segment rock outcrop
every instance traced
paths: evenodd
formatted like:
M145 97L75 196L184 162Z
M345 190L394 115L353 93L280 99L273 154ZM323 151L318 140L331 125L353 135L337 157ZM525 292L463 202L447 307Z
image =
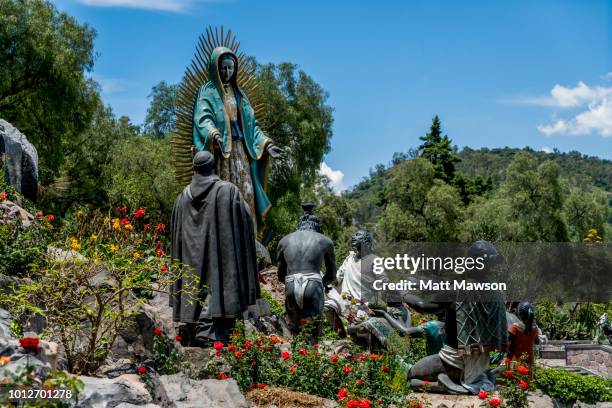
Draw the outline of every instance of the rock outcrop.
M7 121L0 119L0 155L5 166L9 182L18 191L30 200L35 201L37 196L38 186L38 155L36 149L19 130L14 127Z

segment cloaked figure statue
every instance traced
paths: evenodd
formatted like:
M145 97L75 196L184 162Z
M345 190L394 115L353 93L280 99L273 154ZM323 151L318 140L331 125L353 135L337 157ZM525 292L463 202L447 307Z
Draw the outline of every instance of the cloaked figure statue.
M185 265L185 271L175 283L171 291L170 304L173 308L173 321L186 323L186 336L188 344L203 345L215 341L227 342L236 321L250 305L255 304L260 295L256 256L254 226L251 211L239 190L234 184L222 180L214 174L215 162L211 152L203 151L196 154L193 161L194 174L191 182L178 197L174 204L171 221L172 245L172 261Z
M303 208L305 212L298 222L297 231L284 236L278 244L278 279L285 282L285 306L289 325L292 333L296 334L300 332L300 325L315 320L314 334L310 340L315 342L321 328L324 300L324 287L332 282L336 273L334 248L331 240L320 233L320 221L312 212L315 206L311 204L303 204ZM321 275L321 265L325 262L325 276Z

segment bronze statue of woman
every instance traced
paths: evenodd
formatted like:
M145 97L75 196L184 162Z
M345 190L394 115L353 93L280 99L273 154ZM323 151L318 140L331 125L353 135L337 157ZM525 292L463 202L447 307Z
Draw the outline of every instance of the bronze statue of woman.
M270 202L264 189L269 166L269 158L282 158L283 150L272 143L262 130L246 94L237 84L238 60L235 53L229 48L220 46L213 49L209 59L208 75L209 81L200 88L196 97L193 115L193 141L196 151L209 151L215 154L217 165L217 173L221 179L237 185L250 208L256 224L255 229L260 228L270 207Z

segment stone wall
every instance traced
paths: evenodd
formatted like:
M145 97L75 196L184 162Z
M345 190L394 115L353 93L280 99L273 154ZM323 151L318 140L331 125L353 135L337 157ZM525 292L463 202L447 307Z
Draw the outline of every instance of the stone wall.
M566 366L579 366L595 372L606 377L612 377L612 346L595 344L566 344Z

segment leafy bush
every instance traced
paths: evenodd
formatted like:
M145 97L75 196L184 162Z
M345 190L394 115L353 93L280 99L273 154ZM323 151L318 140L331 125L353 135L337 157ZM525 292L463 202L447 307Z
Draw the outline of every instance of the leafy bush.
M542 368L535 371L535 385L546 394L564 403L572 403L576 401L592 404L599 402L612 401L612 380L594 376L584 376L575 373L571 373L561 369L546 369Z
M0 224L0 274L4 274L13 276L26 274L29 269L42 262L46 253L46 247L50 238L50 227L47 221L43 219L37 219L26 229L19 220L9 222L5 224Z
M349 354L334 354L323 346L317 344L310 346L305 342L307 335L297 337L288 348L278 336L249 335L245 336L235 332L230 343L226 347L220 342L215 344L217 364L210 364L217 367L219 371L210 373L221 379L234 378L243 391L256 387L261 388L268 386L286 387L291 390L333 399L345 404L350 400L363 400L376 401L385 406L393 403L402 404L408 401L408 390L404 379L402 387L398 387L394 379L400 371L394 355L370 354L356 349Z
M93 373L104 361L120 330L126 326L143 301L138 295L147 295L155 291L163 290L179 276L181 268L168 268L164 248L163 223L154 227L144 221L146 211L139 209L133 213L124 208L118 208L116 214L105 215L99 211L91 212L77 212L77 230L71 230L72 235L66 238L65 249L73 251L58 259L51 259L31 273L31 281L21 285L12 293L1 295L0 302L18 318L38 314L46 321L46 328L43 334L61 343L65 351L69 371L85 374ZM121 214L122 218L112 216Z

